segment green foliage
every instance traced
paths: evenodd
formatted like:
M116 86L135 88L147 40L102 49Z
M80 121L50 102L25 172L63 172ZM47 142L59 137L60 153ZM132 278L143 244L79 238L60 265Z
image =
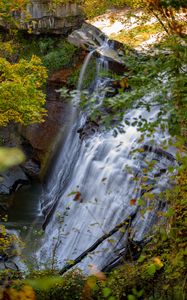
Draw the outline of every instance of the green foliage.
M98 0L90 1L92 0L72 0L74 1L68 0L52 0L50 5L50 9L53 10L57 7L64 4L71 3L76 3L80 5L83 9L87 17L91 18L95 16L99 15L105 12L107 9L117 7L123 7L126 3L126 1L124 0L103 0L102 2Z
M47 76L46 69L42 66L40 58L33 56L30 61L22 60L15 64L11 64L5 58L0 58L0 81L1 85L0 94L0 126L6 126L11 120L17 123L28 124L42 121L44 116L45 116L46 112L43 106L45 102L45 96L41 89L41 88L44 83Z
M117 8L122 7L127 4L125 0L103 0L102 2L98 0L90 1L92 0L83 0L81 4L84 9L85 13L86 14L88 18L92 18L98 15L100 15L106 12L106 10L112 8L116 7Z
M49 72L57 70L64 67L68 67L72 66L77 57L78 49L74 45L70 44L67 40L63 39L59 40L59 38L41 37L37 38L31 37L28 44L28 39L24 39L21 35L17 40L20 50L19 56L26 59L30 59L33 55L37 55L41 60L43 64L48 70Z
M1 22L5 23L9 26L11 24L17 25L16 19L12 16L16 13L24 13L26 16L26 6L28 2L28 0L10 0L6 1L2 0L1 2L0 0L0 18Z
M1 224L0 227L0 255L3 256L5 255L9 257L12 257L20 254L20 250L23 246L23 244L19 238L16 235L12 234L9 233L4 225Z
M125 63L130 71L126 74L129 78L129 84L133 90L120 94L115 97L105 99L103 103L105 110L105 116L103 113L93 111L93 113L100 117L103 122L113 122L113 120L120 120L124 116L124 112L132 108L144 108L148 111L150 111L152 107L158 106L162 107L157 116L156 122L149 122L141 116L133 121L131 125L133 126L137 126L140 131L143 132L149 131L149 134L154 132L156 127L162 130L168 127L171 135L178 135L182 136L186 135L187 129L187 113L186 98L187 88L186 84L187 78L186 72L184 70L187 57L186 39L180 39L174 36L172 36L158 45L155 49L151 49L148 53L137 54L130 50L126 52ZM144 97L146 95L150 97L152 101L146 101ZM129 125L129 120L125 120L126 124Z
M82 68L78 67L80 68L75 69L75 72L74 70L68 79L67 82L68 85L73 87L75 88L77 87L77 83L79 78L80 70Z
M47 69L51 70L49 71L56 70L57 70L63 67L70 67L72 62L73 56L74 56L77 48L67 42L61 42L58 47L57 50L54 50L45 55L42 60Z
M184 299L184 288L186 283L185 270L186 251L187 247L185 237L186 202L187 196L187 160L185 155L186 151L187 116L186 97L186 81L185 64L187 56L186 49L186 38L181 39L175 36L170 36L148 54L139 54L127 50L125 62L129 69L128 76L132 91L121 94L117 97L104 99L105 114L97 111L92 113L100 114L102 121L120 120L127 109L143 107L149 111L151 107L159 105L162 109L155 122L149 123L142 117L133 121L133 126L137 126L142 133L153 134L158 126L162 130L167 127L176 140L175 145L178 149L177 159L179 163L178 174L175 178L177 185L170 191L166 191L161 197L167 200L170 207L163 215L168 220L167 224L155 229L157 233L144 249L138 261L124 260L124 265L111 272L105 280L98 280L93 276L86 278L78 271L74 271L67 274L62 278L53 272L46 273L30 274L30 279L11 282L13 287L4 289L10 299L36 299L42 300L83 299L101 299L115 300L126 299L133 300L142 299L155 300ZM43 94L40 90L46 75L39 59L35 57L30 61L22 60L12 66L4 57L0 59L1 75L0 75L2 86L0 93L0 102L1 124L5 125L11 120L26 124L40 119L46 113L41 106L44 102ZM35 50L43 57L43 61L50 70L71 65L71 59L76 51L67 44L60 45L56 51L52 39L40 40ZM161 2L157 1L147 1L145 6L153 13L157 12ZM18 156L12 160L10 151L10 158L4 162L3 169L21 161L23 157ZM176 1L165 1L161 4L168 9L168 3L178 9L186 4L180 0L180 7ZM2 235L3 247L10 246L5 231ZM153 96L151 104L144 100L145 93ZM138 7L145 4L145 1L132 1ZM105 0L97 10L104 8L110 4ZM112 1L112 4L122 5L125 1ZM169 19L167 25L172 25L172 31L178 32ZM90 7L96 6L97 1L91 1ZM12 54L7 44L6 55ZM5 153L0 152L0 165ZM138 204L143 206L144 199L139 199ZM153 197L151 193L145 194L149 199ZM159 12L159 18L166 10ZM125 119L126 124L130 125L129 120ZM153 9L153 3L159 4Z
M146 41L154 34L163 33L163 29L161 25L158 23L154 23L156 24L144 25L145 24L139 25L129 30L121 30L120 33L116 34L114 34L110 37L122 43L123 43L129 47L133 47L132 48L136 47L140 45L140 47L142 43Z
M36 299L39 300L49 300L47 299L54 300L64 300L77 299L81 299L84 290L85 282L85 277L77 270L73 270L75 271L70 272L66 275L62 277L58 276L54 276L53 272L50 276L50 270L48 273L46 278L46 272L43 273L39 272L35 272L35 276L34 274L35 279L33 281L32 276L33 276L31 273L31 279L27 279L25 283L28 284L32 283L31 284L36 294Z

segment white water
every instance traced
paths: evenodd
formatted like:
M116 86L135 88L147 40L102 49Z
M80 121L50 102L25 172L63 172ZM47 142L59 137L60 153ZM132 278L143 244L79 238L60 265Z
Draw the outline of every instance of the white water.
M105 233L108 232L118 224L137 211L137 202L133 206L129 200L139 198L141 194L140 183L143 171L148 166L146 161L157 160L158 162L153 171L148 174L149 181L154 184L153 191L155 195L166 188L168 183L167 174L156 176L160 169L167 168L167 165L172 163L168 158L160 157L153 152L146 154L131 154L132 150L141 146L139 142L140 134L135 127L127 126L122 122L121 126L124 130L111 130L107 132L97 133L82 141L80 139L77 130L85 122L86 118L83 114L77 120L70 130L68 137L60 155L57 159L56 164L50 179L45 197L45 205L53 206L53 212L46 224L45 235L40 249L37 254L39 262L50 267L50 262L53 267L63 268L69 260L75 259ZM92 264L96 265L98 269L102 269L119 256L119 252L126 247L127 239L127 234L119 231L99 246L76 266L84 269L84 272L89 272L89 265ZM155 202L153 209L146 212L143 218L139 212L138 212L131 226L132 227L131 238L135 241L141 241L149 231L151 226L159 219L155 211L160 204ZM152 119L156 117L159 109L154 109L149 113L140 109L130 111L126 116L130 120L141 115L145 118ZM86 74L86 68L94 52L91 52L88 56L82 69L79 84L79 89L81 88L83 79ZM161 133L157 133L155 137L157 148L162 141L163 137ZM81 200L75 201L75 192L79 192L81 196ZM96 86L98 98L99 88L102 82L98 80ZM144 142L149 143L145 138ZM133 180L135 174L136 180ZM104 66L106 70L106 62Z
M78 82L78 86L77 87L78 91L80 91L82 87L83 80L85 76L86 70L91 59L95 51L94 49L93 51L92 51L87 55L83 64L83 66L81 70Z

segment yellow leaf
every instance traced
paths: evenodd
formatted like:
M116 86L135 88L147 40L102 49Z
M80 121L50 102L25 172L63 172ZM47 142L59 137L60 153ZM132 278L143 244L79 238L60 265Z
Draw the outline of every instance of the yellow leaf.
M159 269L163 267L164 265L160 258L159 257L155 257L154 259L153 257L153 260L155 264L155 265L159 267Z

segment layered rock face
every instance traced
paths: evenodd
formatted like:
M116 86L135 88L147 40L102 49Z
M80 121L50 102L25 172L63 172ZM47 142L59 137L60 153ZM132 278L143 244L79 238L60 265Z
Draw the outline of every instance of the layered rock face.
M77 28L82 24L83 18L83 14L81 9L79 5L75 3L69 3L61 5L51 7L51 0L31 0L27 7L27 10L31 18L29 22L25 24L21 24L22 28L32 28L34 34L46 33L61 34L66 35L73 30Z

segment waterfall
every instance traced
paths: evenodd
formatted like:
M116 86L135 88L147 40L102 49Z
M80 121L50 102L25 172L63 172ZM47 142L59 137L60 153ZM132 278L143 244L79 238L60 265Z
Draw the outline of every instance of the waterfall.
M94 49L93 51L92 51L87 55L83 64L83 66L81 70L78 82L78 85L77 88L79 92L81 90L83 81L87 67L95 51Z
M155 133L154 137L157 142L153 148L149 148L150 140L146 137L143 145L139 142L140 133L135 126L127 125L123 120L120 127L124 130L113 129L106 131L98 132L81 140L76 130L86 122L86 114L78 115L70 130L64 146L56 160L56 164L51 174L44 198L44 210L48 212L45 224L45 234L37 254L40 265L57 267L61 269L74 260L95 243L100 237L109 232L118 224L133 215L134 217L130 226L132 231L124 230L119 230L105 240L79 262L76 266L88 273L90 265L94 265L101 270L119 260L126 248L129 237L136 242L142 242L150 230L159 218L155 211L160 208L164 209L165 203L157 199L153 202L155 206L146 211L143 217L137 200L142 196L141 181L143 172L151 161L155 160L155 165L152 171L148 171L146 185L151 187L155 197L168 186L167 166L174 164L173 156L166 153L157 151L164 138L161 132ZM98 104L100 106L105 94L100 92L106 81L98 77L101 69L107 70L107 61L102 57L97 60L98 64L95 85L95 93L94 97L99 98ZM129 111L126 116L130 121L141 116L149 120L156 118L159 109L154 107L151 112L141 109ZM78 88L81 91L83 79L86 74L87 65L95 52L91 51L85 60L79 79ZM136 152L132 150L144 146L145 152ZM147 95L147 101L151 101L151 95ZM150 200L144 206L150 206Z

